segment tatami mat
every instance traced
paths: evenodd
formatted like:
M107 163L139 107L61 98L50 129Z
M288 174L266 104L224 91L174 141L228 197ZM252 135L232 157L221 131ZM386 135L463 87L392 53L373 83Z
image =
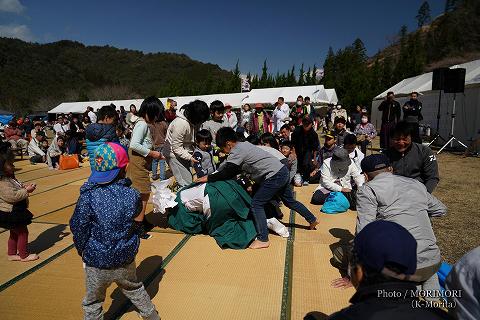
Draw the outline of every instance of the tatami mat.
M31 253L38 253L42 259L27 263L21 262L16 262L8 261L6 249L7 242L10 234L9 231L0 234L0 243L4 245L5 250L0 250L0 285L2 285L51 256L72 244L72 237L69 229L67 225L41 224L34 223L28 226L29 234L29 242L28 247Z
M27 277L23 280L0 292L0 310L2 310L2 319L66 319L77 320L82 318L81 302L85 292L85 282L81 259L74 248ZM136 260L138 278L142 280L146 278L161 266L162 261L183 237L183 235L165 234L154 234L151 240L142 241L139 253ZM108 289L104 310L110 315L125 303L125 297L115 284ZM155 285L148 289L151 296L156 296Z
M153 300L159 311L162 319L268 319L279 319L280 315L286 240L278 237L271 237L271 247L267 250L221 250L212 238L205 236L195 236L189 240L185 246L169 264L160 283L160 290ZM122 319L137 319L133 313L129 313Z

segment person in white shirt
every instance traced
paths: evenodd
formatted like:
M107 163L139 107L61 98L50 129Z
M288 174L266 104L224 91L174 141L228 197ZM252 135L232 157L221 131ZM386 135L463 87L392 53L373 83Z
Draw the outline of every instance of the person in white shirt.
M235 131L237 128L238 120L236 115L234 111L233 113L232 106L228 103L226 103L225 106L225 112L223 118L223 122L224 126L233 128Z
M97 117L95 113L93 108L92 107L88 107L89 113L88 111L88 115L90 119L91 123L96 123L97 121Z
M361 162L364 158L365 156L363 152L357 147L357 139L355 135L353 134L349 134L345 136L343 148L347 150L349 154L350 158L353 162L358 168L360 171L361 169Z
M350 158L347 150L343 148L337 148L334 152L332 157L325 160L324 161L321 168L321 177L319 185L312 196L311 203L317 205L322 205L327 198L330 192L342 192L345 197L349 200L351 210L356 210L356 192L352 186L351 180L353 179L357 188L362 186L365 182L364 175L361 174L361 170L356 166Z
M246 105L245 103L241 112L241 121L240 126L244 128L245 128L248 123L249 123L251 115L252 112L249 104L247 103Z
M62 116L60 116L57 118L57 122L53 127L56 134L57 135L65 134L65 132L69 130L69 124L67 119Z
M348 118L347 111L339 104L334 108L332 109L331 114L331 122L334 123L335 123L335 119L338 118L342 117L346 120Z
M42 131L38 132L37 131L36 137L31 139L31 140L28 145L28 153L30 157L30 163L32 164L41 163L45 163L47 159L46 158L46 154L40 147L42 143L45 139L45 133Z
M285 119L289 117L290 111L290 107L284 102L284 98L283 97L279 97L276 104L276 107L273 112L273 116L275 120L274 123L274 132L278 132L285 123Z

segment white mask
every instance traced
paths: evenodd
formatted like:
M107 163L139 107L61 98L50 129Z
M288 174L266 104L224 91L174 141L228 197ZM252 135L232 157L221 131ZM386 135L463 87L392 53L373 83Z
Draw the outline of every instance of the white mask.
M302 103L301 101L297 101L297 103L295 103L299 106L303 104Z
M340 110L341 109L341 105L336 106L337 109Z

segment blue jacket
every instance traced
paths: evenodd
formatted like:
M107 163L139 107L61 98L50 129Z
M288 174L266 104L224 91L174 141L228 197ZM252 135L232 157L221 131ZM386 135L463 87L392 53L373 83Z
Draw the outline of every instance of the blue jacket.
M94 166L94 152L97 147L102 144L106 142L119 142L118 138L116 134L115 126L112 124L107 124L95 123L87 126L86 131L86 142L90 163L91 168L95 167Z
M74 243L79 253L86 265L102 269L110 269L125 265L133 261L139 248L139 236L133 232L133 220L141 210L142 206L139 192L130 187L131 183L130 179L121 179L107 185L103 185L87 182L81 187L78 201L70 223Z

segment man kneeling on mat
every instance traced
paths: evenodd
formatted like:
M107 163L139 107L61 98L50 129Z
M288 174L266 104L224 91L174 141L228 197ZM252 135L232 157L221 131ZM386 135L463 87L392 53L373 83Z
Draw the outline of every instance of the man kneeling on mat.
M285 205L289 208L297 212L307 220L310 224L309 228L314 230L318 223L316 217L302 204L294 199L293 192L289 184L289 170L279 159L268 152L248 142L239 142L234 129L227 127L223 127L217 133L216 142L218 147L224 152L229 154L226 160L216 173L200 178L195 182L212 182L231 179L238 175L242 170L250 174L253 180L258 183L259 187L252 200L252 213L254 218L256 230L258 234L257 239L252 242L249 247L253 249L267 248L269 246L267 222L264 206L277 196L279 196Z

